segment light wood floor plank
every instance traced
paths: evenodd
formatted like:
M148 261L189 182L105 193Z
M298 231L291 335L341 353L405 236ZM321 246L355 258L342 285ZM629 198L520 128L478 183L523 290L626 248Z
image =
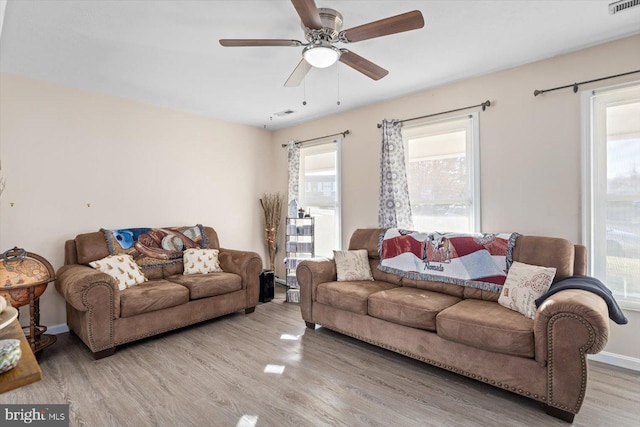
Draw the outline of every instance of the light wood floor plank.
M539 403L321 328L314 331L306 329L297 305L284 303L284 293L278 292L275 301L259 305L253 314L238 313L121 347L110 357L96 361L78 338L69 334L60 335L57 344L43 351L39 361L44 375L41 381L0 396L0 403L67 403L71 405L70 424L74 426L236 426L243 416L257 417L256 426L517 426L567 426L563 421L547 416ZM640 418L640 373L589 361L590 376L585 402L575 421L576 426L638 426ZM264 373L267 365L284 366L283 374ZM300 337L296 340L280 339L283 334Z

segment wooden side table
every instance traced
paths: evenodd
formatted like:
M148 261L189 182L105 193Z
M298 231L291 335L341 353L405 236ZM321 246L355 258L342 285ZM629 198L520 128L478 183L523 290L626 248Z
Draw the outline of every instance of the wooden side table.
M17 319L0 331L0 339L19 339L22 352L22 355L16 367L4 373L0 374L0 394L35 382L40 380L42 375L41 370L37 362L33 352Z
M39 299L49 283L55 280L55 274L52 266L46 259L40 256L16 247L1 254L0 263L0 295L6 298L14 308L18 308L28 304L30 316L29 326L25 328L31 349L35 353L55 343L57 336L44 334L47 327L40 324L40 314Z

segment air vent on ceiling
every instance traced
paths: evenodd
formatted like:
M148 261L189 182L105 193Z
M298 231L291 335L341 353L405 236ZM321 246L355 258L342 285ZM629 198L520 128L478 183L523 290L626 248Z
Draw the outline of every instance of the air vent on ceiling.
M631 8L640 6L640 0L622 0L609 4L609 11L610 15L616 14L630 9Z
M296 112L290 109L286 109L288 110L281 111L273 114L274 116L281 117L289 115L294 113Z

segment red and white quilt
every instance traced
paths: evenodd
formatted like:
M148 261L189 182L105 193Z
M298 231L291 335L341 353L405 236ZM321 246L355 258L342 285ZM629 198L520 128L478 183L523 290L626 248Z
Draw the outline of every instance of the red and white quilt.
M473 234L424 232L410 231L394 228L385 230L380 236L379 249L381 261L378 270L417 280L430 280L477 288L499 293L506 279L508 269L512 262L512 251L519 233L497 234Z

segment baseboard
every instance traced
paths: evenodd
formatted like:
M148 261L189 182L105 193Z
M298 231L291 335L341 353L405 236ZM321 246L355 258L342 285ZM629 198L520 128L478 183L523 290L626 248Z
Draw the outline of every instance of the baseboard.
M55 335L64 333L69 332L69 328L67 324L57 324L59 325L47 326L47 329L45 333L48 334ZM28 334L28 324L26 325L21 323L21 325L26 331Z
M64 333L69 332L69 328L67 324L60 324L52 326L51 326L47 328L47 332L46 333L55 335Z
M588 359L595 361L604 363L628 369L636 371L640 371L640 359L618 354L604 351L594 355L588 355Z

